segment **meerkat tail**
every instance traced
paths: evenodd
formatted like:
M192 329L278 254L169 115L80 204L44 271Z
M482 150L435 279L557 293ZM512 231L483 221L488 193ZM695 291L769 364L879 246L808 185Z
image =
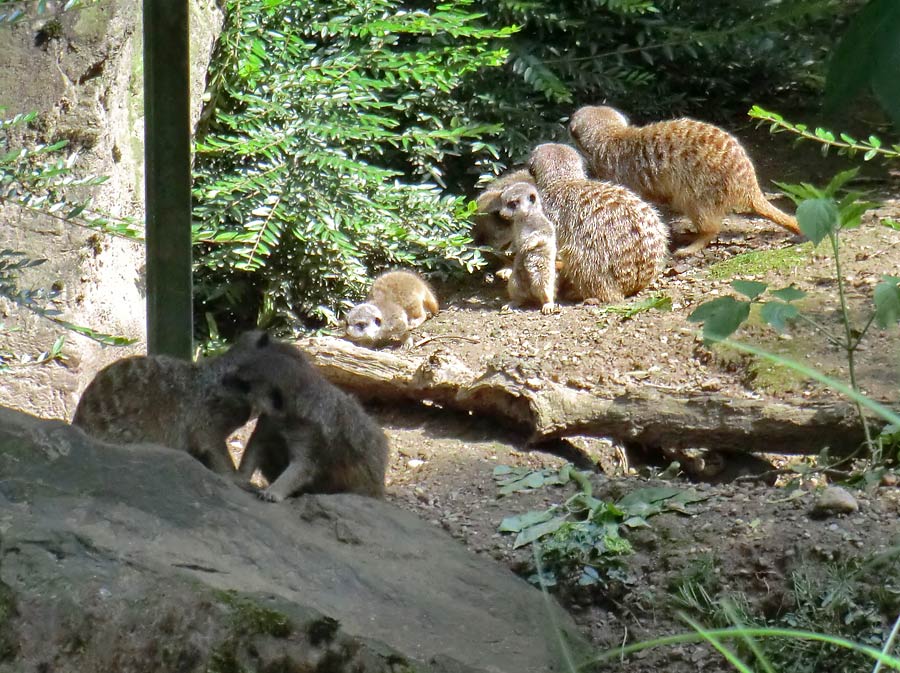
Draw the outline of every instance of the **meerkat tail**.
M800 234L801 232L795 217L782 211L770 203L760 191L753 198L751 205L753 212L772 221L795 234Z
M439 311L439 307L438 302L434 294L429 291L425 296L423 300L423 304L427 312L433 316L437 315Z

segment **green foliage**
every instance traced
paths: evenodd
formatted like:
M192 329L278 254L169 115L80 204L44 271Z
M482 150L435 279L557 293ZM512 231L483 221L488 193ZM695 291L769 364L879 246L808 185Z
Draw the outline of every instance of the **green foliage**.
M789 132L797 135L797 142L804 140L809 140L820 143L823 155L827 154L830 148L836 148L838 153L852 157L859 153L863 153L863 160L868 161L876 157L891 159L900 158L900 144L893 144L888 148L884 147L882 141L878 136L870 135L866 140L859 140L843 132L836 134L829 130L817 126L814 131L810 131L808 125L800 123L793 123L786 120L779 114L768 111L755 104L747 114L752 118L760 120L760 125L768 123L771 133Z
M76 173L77 151L65 155L66 141L32 145L14 146L11 140L12 132L37 120L37 112L31 112L7 118L0 117L0 206L12 207L61 220L73 225L132 238L138 237L136 222L131 220L111 218L92 209L90 197L77 198L80 191L105 183L106 178L101 176L80 176ZM59 310L48 307L47 303L60 293L58 289L23 289L18 285L21 272L41 265L48 260L33 258L25 252L6 249L0 251L0 295L17 305L62 327L108 345L128 345L135 340L102 333L63 319ZM7 369L15 359L25 364L35 364L60 359L64 338L60 336L51 348L36 357L18 357L10 353L0 353L0 369Z
M886 621L894 618L900 608L900 589L897 585L898 555L895 550L885 555L826 564L803 562L790 574L791 590L783 593L787 601L777 613L764 616L756 614L744 596L708 581L709 574L683 577L672 590L679 607L687 612L686 620L694 627L696 618L713 627L732 627L732 635L740 635L735 654L745 661L756 660L759 666L748 670L814 672L825 670L866 670L867 658L879 659L896 671L900 661L890 656L892 649L884 640ZM880 647L888 657L877 657ZM871 581L875 576L886 579L876 582ZM806 637L800 634L818 634L818 637ZM852 647L845 638L853 638Z
M645 298L622 305L615 305L600 307L597 312L602 315L609 314L615 314L620 316L622 321L628 320L639 314L653 310L667 312L672 310L672 302L671 298L663 294L652 294Z
M566 139L562 123L577 105L605 102L616 105L639 122L686 112L724 119L737 110L734 106L777 95L819 92L822 86L827 55L859 3L830 0L787 0L776 3L761 3L755 0L718 0L691 4L676 0L579 0L563 3L546 0L479 0L478 4L493 25L515 25L521 28L507 43L510 55L504 71L489 70L481 73L470 104L483 117L502 121L505 131L497 141L501 157L521 161L536 142Z
M753 304L761 305L759 316L779 332L786 332L790 322L801 320L810 325L830 343L846 353L851 390L866 437L866 444L875 461L880 460L884 441L870 432L863 406L871 406L860 399L855 369L855 353L873 323L886 330L900 323L900 278L885 275L874 290L874 308L864 326L858 329L852 326L847 304L840 258L840 232L860 226L861 215L876 204L862 200L863 192L849 191L839 198L838 194L857 173L857 168L837 174L823 189L806 183L796 185L778 184L798 204L797 215L798 225L815 246L826 239L830 242L833 254L835 276L840 301L841 331L833 331L803 313L792 303L806 296L799 289L790 287L768 292L774 300L764 301L759 298L768 288L764 283L735 280L731 286L749 300L722 297L701 304L688 316L689 321L703 323L703 337L706 344L727 340L748 318ZM894 416L879 412L882 417L893 424ZM818 378L835 387L825 376ZM799 371L801 368L792 363L791 367ZM752 350L742 345L741 350Z
M613 503L594 498L588 476L567 463L557 472L550 470L529 471L523 468L497 467L494 474L502 495L553 485L564 485L574 481L581 489L560 505L555 505L546 510L531 511L522 515L507 517L500 523L499 532L516 533L513 548L539 543L542 564L530 581L552 587L561 581L573 581L582 586L598 584L604 585L611 580L626 581L621 558L633 551L624 533L627 529L648 526L647 518L664 511L692 514L688 506L707 498L693 491L666 487L639 488Z
M468 206L463 198L444 194L446 165L474 153L496 153L483 139L501 128L470 117L459 93L468 79L480 70L500 66L508 54L496 41L512 33L512 29L486 29L465 0L456 0L427 9L408 10L395 0L367 0L349 5L257 0L226 2L226 22L211 69L209 101L196 143L194 203L198 311L214 316L229 312L237 323L335 323L341 298L359 299L376 271L395 266L416 266L440 274L478 268L483 262L467 234Z
M101 343L120 346L134 343L135 340L103 333L70 322L61 318L62 313L58 310L46 306L47 302L59 294L59 290L31 289L21 289L18 285L18 272L44 264L47 259L34 259L21 252L8 249L0 250L0 295L21 307L68 330L81 334ZM37 360L43 362L57 358L63 342L58 339L47 355L39 356ZM0 357L0 369L2 366L3 357Z
M900 25L900 4L893 0L870 0L852 20L835 49L831 59L827 77L824 100L826 111L833 112L856 100L866 87L871 90L883 109L892 119L895 126L900 129Z
M101 2L101 0L66 0L62 5L44 0L0 0L0 25L16 23L23 20L48 15L53 15L89 6Z
M78 158L78 151L66 153L68 141L62 140L47 144L13 146L11 139L12 131L37 121L38 112L31 112L0 119L0 206L11 206L64 221L71 225L97 230L103 233L138 240L142 238L143 225L130 218L114 218L93 207L91 197L82 193L107 181L107 176L79 176L75 170ZM5 111L0 107L0 116Z

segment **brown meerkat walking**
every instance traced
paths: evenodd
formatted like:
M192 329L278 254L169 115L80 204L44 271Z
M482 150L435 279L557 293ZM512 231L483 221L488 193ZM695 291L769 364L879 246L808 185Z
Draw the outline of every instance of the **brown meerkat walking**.
M555 311L556 261L557 250L555 228L544 213L541 201L536 187L529 182L518 182L504 189L501 196L502 205L499 216L513 223L515 256L508 284L508 293L512 302L519 305L535 303L541 306L541 312L547 314Z
M275 502L303 493L326 493L349 492L372 497L382 497L388 460L388 441L382 429L366 413L358 401L329 382L297 348L293 354L279 354L259 363L249 363L236 371L229 382L261 401L262 412L241 458L239 474L247 489L256 468L260 469L270 486L257 493L262 499Z
M225 475L234 474L235 469L226 445L227 437L249 420L256 402L247 391L236 389L227 382L228 377L244 365L254 367L276 355L283 357L291 351L289 345L276 342L261 330L243 334L228 351L219 356L203 359L195 363L163 355L133 356L115 361L100 371L81 395L72 423L96 438L115 443L128 444L150 442L186 451L217 473Z
M666 263L668 247L668 230L653 207L624 187L607 182L588 179L581 156L575 148L563 144L548 143L537 146L530 155L528 166L542 195L545 212L556 226L558 254L562 262L560 293L578 299L614 302L635 294L648 285L660 272Z
M352 308L347 317L346 336L352 341L367 346L379 346L391 343L408 343L409 332L439 311L438 301L432 287L418 274L408 270L394 270L381 274L374 282L368 294L366 302Z
M730 212L753 212L772 221L795 234L800 234L796 219L770 204L760 189L754 167L746 151L734 136L711 124L685 118L658 122L639 127L630 126L626 117L611 107L586 106L577 110L570 119L569 131L576 143L589 159L590 167L596 177L624 185L651 201L668 205L689 217L697 228L697 237L691 244L677 251L678 255L687 255L702 249L718 235L723 217Z

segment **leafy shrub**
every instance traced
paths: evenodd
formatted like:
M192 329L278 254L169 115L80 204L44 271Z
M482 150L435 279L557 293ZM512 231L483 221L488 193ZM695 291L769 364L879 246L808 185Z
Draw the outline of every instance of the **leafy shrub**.
M341 298L359 299L374 272L395 265L417 266L443 274L458 268L472 270L482 263L479 253L467 246L467 205L463 198L442 193L443 165L453 157L488 150L481 139L500 128L470 119L455 94L465 79L480 69L500 66L507 53L491 42L511 32L480 27L479 15L466 10L467 1L457 0L430 10L407 10L394 0L364 0L353 4L296 3L285 0L258 0L249 2L226 1L227 20L212 67L209 104L197 139L194 192L195 240L200 244L196 270L198 311L206 313L210 325L224 312L237 324L300 322L310 326L335 321Z
M686 3L679 0L579 0L563 3L540 0L480 0L479 5L496 25L516 25L522 27L508 42L510 57L505 69L483 71L473 92L473 114L503 122L504 134L496 140L502 157L521 161L536 141L566 139L563 121L578 105L605 102L619 106L639 122L680 114L698 114L715 122L743 112L752 101L805 99L821 91L829 51L860 3L835 0L786 0L778 3L749 0Z

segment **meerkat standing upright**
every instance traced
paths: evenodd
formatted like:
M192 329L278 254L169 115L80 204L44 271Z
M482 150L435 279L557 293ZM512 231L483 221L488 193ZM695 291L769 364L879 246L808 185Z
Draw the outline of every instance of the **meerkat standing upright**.
M541 312L547 314L555 311L556 262L557 246L554 226L545 215L536 187L529 182L520 182L507 187L501 194L502 207L499 212L500 217L511 221L513 226L515 256L511 274L508 280L508 293L513 303L519 304L538 303L541 307Z
M501 195L506 188L512 185L523 182L534 185L534 180L526 167L506 172L493 180L481 191L476 200L477 211L473 218L472 236L474 241L477 245L486 245L494 249L501 257L513 253L514 232L511 221L500 216L500 211L503 205Z
M243 334L226 353L194 363L162 355L128 357L113 362L98 373L81 396L71 423L93 436L110 442L128 444L150 442L186 451L219 474L233 475L235 470L226 445L227 437L248 421L257 402L248 392L228 385L227 377L244 365L254 367L274 356L285 357L292 352L290 346L274 341L263 331L254 331Z
M238 369L231 377L233 386L246 390L255 399L261 400L262 412L244 450L239 468L240 477L246 487L258 467L270 485L258 494L262 499L275 502L303 493L326 493L349 492L372 497L383 497L388 457L388 441L383 431L366 413L358 401L329 382L297 348L293 354L278 354L259 363L250 363Z
M530 155L528 166L543 197L544 210L556 227L558 254L562 262L560 292L574 299L614 302L638 292L649 284L660 272L666 263L668 248L668 231L655 209L624 187L607 182L587 179L582 158L575 148L565 145L548 143L537 146Z
M418 274L405 270L394 270L385 273L376 278L368 294L366 302L353 307L347 315L346 336L352 341L367 346L379 346L391 343L409 344L409 332L439 311L438 301L432 287Z
M668 204L691 219L697 230L697 237L690 245L677 251L677 255L687 255L702 249L718 235L723 217L728 213L752 211L772 221L795 234L800 234L796 219L770 204L760 189L753 164L741 144L734 136L711 124L685 118L658 122L641 127L630 126L626 117L611 107L586 106L576 111L569 121L569 131L578 146L588 157L591 169L598 178L619 183L633 190L648 200Z

